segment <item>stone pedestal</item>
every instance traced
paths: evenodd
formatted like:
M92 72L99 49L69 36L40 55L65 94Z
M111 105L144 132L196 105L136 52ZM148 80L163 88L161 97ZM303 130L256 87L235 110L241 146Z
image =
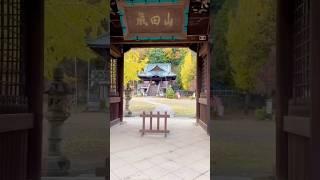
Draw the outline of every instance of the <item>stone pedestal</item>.
M70 162L63 154L61 150L62 132L62 127L65 121L70 115L70 96L71 92L69 86L63 82L63 73L61 69L57 68L54 73L54 79L50 86L49 90L45 92L48 94L48 111L46 115L48 122L49 129L48 140L48 151L47 164L48 162L47 171L47 176L64 176L68 175L68 171L70 168Z
M129 107L130 105L130 101L132 98L132 89L131 89L129 84L127 84L127 86L125 90L125 115L126 117L130 117L132 116L132 112L131 112Z

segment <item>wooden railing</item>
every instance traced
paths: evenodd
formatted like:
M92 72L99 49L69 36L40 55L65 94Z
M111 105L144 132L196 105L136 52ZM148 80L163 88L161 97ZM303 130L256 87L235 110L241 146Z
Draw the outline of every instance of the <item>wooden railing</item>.
M164 114L160 114L160 112L157 112L157 114L153 114L151 111L150 114L147 114L144 112L139 116L142 117L142 129L140 131L142 136L146 133L165 133L165 138L170 131L167 128L167 119L171 116L169 115L168 115L166 111ZM164 126L162 130L160 128L160 118L164 118ZM157 126L155 130L153 127L153 118L156 118L157 120ZM146 129L146 118L150 118L149 129Z

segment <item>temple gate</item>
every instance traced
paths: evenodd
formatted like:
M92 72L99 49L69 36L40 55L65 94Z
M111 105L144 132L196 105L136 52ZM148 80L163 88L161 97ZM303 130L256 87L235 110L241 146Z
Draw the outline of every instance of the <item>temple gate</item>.
M110 64L115 63L119 64L117 69L110 68L116 75L110 77L110 88L114 87L112 81L117 82L123 82L123 54L131 48L168 47L187 47L198 53L197 60L197 87L196 91L197 109L197 122L207 131L207 127L210 117L210 66L212 59L210 59L210 47L209 43L210 21L209 2L203 1L184 0L180 1L170 1L162 0L155 2L150 0L144 1L119 1L111 0L111 7L112 11L110 15L111 19L110 30L111 28L110 36L111 44L110 49L111 55ZM117 111L111 111L111 123L116 119L122 120L122 115ZM114 98L110 96L110 106L114 105ZM122 90L123 83L118 83L118 90ZM115 77L118 81L111 79ZM120 97L121 104L123 99Z

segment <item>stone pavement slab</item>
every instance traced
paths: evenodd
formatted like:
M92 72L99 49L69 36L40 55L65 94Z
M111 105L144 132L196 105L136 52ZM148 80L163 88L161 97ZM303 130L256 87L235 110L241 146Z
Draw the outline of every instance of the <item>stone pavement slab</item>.
M165 179L178 180L180 179L189 180L197 179L202 180L210 180L210 138L204 130L199 126L195 124L196 120L192 118L169 118L168 123L168 128L170 131L166 139L163 134L146 134L142 137L139 131L142 125L142 120L138 117L124 118L125 124L113 126L110 130L110 179L113 180L130 179L143 180L161 180ZM146 123L146 127L150 126Z

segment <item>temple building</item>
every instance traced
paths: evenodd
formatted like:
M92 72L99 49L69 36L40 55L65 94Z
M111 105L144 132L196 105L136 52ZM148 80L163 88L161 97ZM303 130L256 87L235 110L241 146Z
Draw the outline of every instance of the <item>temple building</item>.
M138 77L144 82L140 84L138 86L138 92L139 92L144 96L164 96L168 87L171 85L176 78L176 74L171 71L171 64L169 63L160 63L156 64L147 64L143 72L139 73Z

